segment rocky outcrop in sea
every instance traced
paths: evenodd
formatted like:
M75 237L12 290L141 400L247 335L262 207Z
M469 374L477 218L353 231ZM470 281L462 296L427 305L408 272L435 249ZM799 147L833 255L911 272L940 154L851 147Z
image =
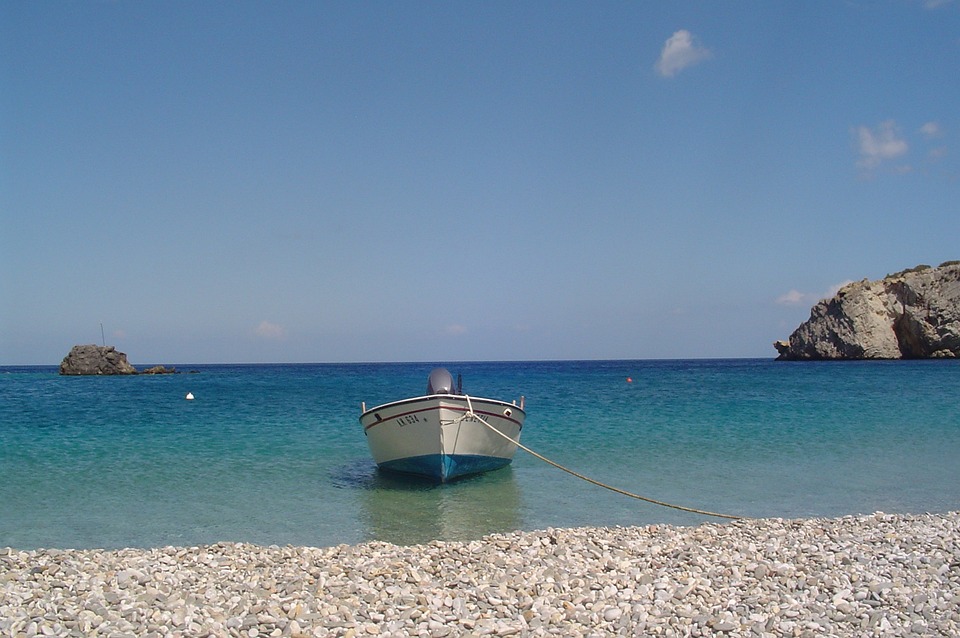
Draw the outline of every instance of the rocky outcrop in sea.
M152 375L167 374L176 374L177 372L176 368L168 368L162 365L157 365L143 370L140 374Z
M127 355L116 350L114 346L99 346L91 344L89 345L75 345L61 363L59 371L61 375L124 375L137 374L137 369L127 361Z
M810 318L796 329L787 341L779 341L774 344L779 353L778 360L905 359L960 357L960 261L950 261L935 267L923 265L896 273L877 281L864 280L846 285L832 298L823 300L813 307Z

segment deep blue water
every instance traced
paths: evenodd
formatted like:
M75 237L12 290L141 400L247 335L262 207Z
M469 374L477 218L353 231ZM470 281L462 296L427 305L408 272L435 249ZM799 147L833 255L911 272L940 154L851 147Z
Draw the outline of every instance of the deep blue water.
M59 377L56 368L0 368L0 547L145 547L234 541L324 546L378 539L405 544L440 539L474 539L493 532L591 525L692 524L711 519L640 502L585 483L519 450L509 468L440 487L382 474L373 466L358 419L362 400L369 406L423 393L431 364L319 364L313 365L182 366L178 375L119 377ZM526 396L527 418L521 441L540 453L583 474L636 493L685 506L750 517L834 516L874 512L939 512L960 509L960 361L790 363L761 360L445 363L453 374L462 373L467 394L511 400Z

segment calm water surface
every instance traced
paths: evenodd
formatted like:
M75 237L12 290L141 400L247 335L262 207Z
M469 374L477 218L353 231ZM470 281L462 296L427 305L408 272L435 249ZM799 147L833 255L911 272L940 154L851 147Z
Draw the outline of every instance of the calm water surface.
M235 541L323 546L377 539L400 543L472 539L495 532L589 525L693 524L709 519L636 501L589 485L520 451L510 468L439 487L379 473L372 463L358 419L361 400L370 405L423 393L431 364L312 365L177 366L194 374L122 377L59 377L56 368L0 368L0 547L145 547ZM543 455L593 478L646 496L691 507L750 517L836 516L855 513L948 511L960 508L960 363L951 361L820 363L787 363L762 360L447 363L469 394L511 400L525 394L528 414L521 441Z

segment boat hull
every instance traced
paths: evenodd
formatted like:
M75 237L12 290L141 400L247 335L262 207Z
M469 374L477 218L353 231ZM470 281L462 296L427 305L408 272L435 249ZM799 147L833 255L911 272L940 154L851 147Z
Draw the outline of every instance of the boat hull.
M360 417L371 453L378 466L384 470L422 476L440 482L445 482L464 476L493 470L509 465L516 451L525 414L521 407L498 400L469 397L462 395L445 394L420 397L381 405L364 412ZM474 414L486 421L497 433L470 413L471 406Z

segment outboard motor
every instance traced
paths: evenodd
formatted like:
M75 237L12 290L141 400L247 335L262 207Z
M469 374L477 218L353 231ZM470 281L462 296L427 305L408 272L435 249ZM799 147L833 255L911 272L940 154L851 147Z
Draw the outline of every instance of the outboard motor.
M454 383L452 376L448 370L444 368L436 368L431 371L428 380L427 391L427 395L442 394L455 394Z

